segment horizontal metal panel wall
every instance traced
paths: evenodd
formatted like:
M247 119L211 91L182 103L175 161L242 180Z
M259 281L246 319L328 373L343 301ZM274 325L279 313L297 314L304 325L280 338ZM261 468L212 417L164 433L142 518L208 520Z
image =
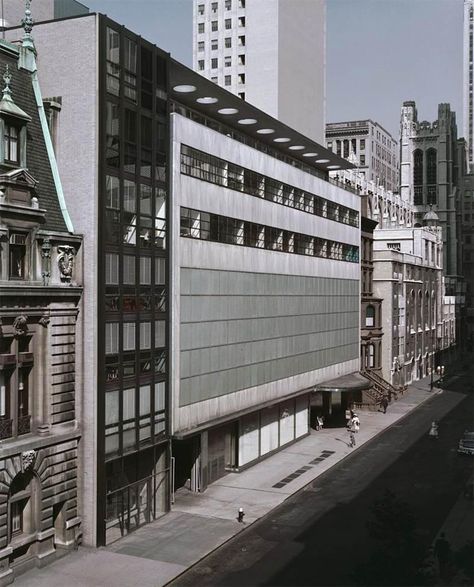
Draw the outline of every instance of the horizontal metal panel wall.
M181 272L181 305L180 360L181 366L180 405L183 406L292 376L356 358L359 351L358 305L359 299L357 280L183 268Z

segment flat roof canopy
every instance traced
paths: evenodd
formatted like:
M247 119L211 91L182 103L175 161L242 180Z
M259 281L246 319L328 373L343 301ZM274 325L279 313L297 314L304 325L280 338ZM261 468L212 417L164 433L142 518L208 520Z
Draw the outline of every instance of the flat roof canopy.
M354 165L316 142L260 110L254 106L171 58L170 71L170 79L171 97L176 101L202 114L218 121L244 134L259 140L284 154L320 171L327 172L340 169L352 169Z

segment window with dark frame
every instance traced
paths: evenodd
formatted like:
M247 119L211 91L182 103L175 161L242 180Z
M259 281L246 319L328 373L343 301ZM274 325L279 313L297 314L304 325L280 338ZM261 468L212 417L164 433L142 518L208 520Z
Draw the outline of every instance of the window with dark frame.
M11 232L9 238L9 279L15 279L22 280L26 279L26 270L27 234L18 232Z
M106 87L108 92L116 96L120 96L120 36L118 32L107 26L106 35L106 52L107 68Z
M19 164L20 160L19 135L19 130L17 126L5 120L4 129L4 156L5 162L13 164Z
M358 211L307 192L302 191L283 183L221 159L182 144L181 151L181 173L212 183L220 185L259 197L264 197L276 203L300 209L305 212L329 218L334 221L356 227L360 224Z
M10 522L11 538L17 536L23 532L23 511L26 504L26 499L19 499L21 500L10 502Z
M160 316L162 323L166 325L166 259L163 255L166 225L166 189L160 185L167 180L166 170L168 125L167 82L167 57L122 33L112 32L109 39L110 71L117 71L117 82L108 78L109 104L106 119L106 163L109 167L104 194L106 233L105 270L104 274L106 322L104 326L105 342L104 370L106 415L105 420L105 459L109 460L161 439L166 432L165 401L160 398L166 392L167 349L153 347L155 317ZM137 103L137 89L140 94L139 104L145 111L136 111L130 102ZM153 387L161 405L154 411ZM122 99L110 98L110 93ZM138 73L140 84L135 80Z
M31 419L29 393L30 395L29 382L30 374L33 368L33 362L23 363L24 353L30 353L31 335L24 335L13 338L3 338L3 343L0 348L0 354L10 354L8 368L0 371L0 440L31 433Z
M370 305L366 307L365 326L368 327L374 327L375 325L375 310L374 306Z
M315 256L354 263L359 263L359 246L332 241L298 233L293 233L279 228L257 224L237 219L181 207L181 236L184 237L223 243L260 248L309 256ZM201 230L201 220L209 223L209 229Z

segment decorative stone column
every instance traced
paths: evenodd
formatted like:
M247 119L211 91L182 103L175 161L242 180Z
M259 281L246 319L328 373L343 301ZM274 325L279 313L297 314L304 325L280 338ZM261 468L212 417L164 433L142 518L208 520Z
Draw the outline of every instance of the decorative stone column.
M48 339L49 335L48 328L50 321L49 313L45 313L38 321L38 330L36 335L37 339L37 347L42 351L37 355L37 359L39 370L39 376L42 381L41 387L42 393L40 422L37 427L37 433L41 436L46 436L50 434L49 411L49 390L50 388L48 378L49 377L48 370L49 348Z

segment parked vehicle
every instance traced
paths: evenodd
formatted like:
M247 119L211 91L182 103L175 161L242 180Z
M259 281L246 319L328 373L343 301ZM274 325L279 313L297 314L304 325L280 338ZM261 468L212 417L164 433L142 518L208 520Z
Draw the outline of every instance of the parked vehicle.
M458 449L458 453L463 454L474 455L474 432L470 432L466 431L460 439Z

